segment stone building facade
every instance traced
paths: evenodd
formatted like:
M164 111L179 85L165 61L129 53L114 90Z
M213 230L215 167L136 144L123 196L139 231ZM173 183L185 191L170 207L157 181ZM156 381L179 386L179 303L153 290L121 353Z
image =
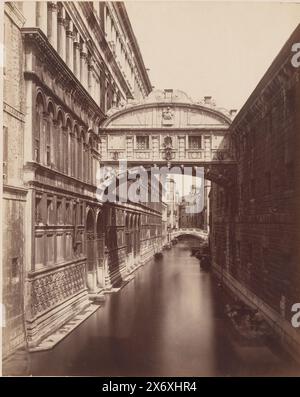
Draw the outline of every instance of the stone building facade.
M93 295L117 282L136 265L151 255L151 248L160 244L161 210L139 205L120 206L116 204L104 205L96 200L96 172L102 159L99 152L100 138L100 126L110 109L117 108L130 99L142 98L150 93L151 84L123 2L43 2L5 2L4 131L4 208L3 297L6 325L3 339L4 357L26 341L29 347L35 346L44 338L89 304L89 295ZM147 246L140 255L140 245ZM127 259L131 254L130 266Z
M2 243L2 260L3 266L2 281L3 314L5 325L2 329L3 345L3 354L8 350L13 349L24 343L24 283L25 249L24 238L27 191L23 183L24 148L25 144L24 137L25 103L24 93L25 85L23 74L24 67L22 61L23 55L21 29L24 23L24 17L18 8L9 2L5 5L4 26L4 41L10 43L10 49L5 52L3 73L3 191L2 212L3 216L2 229L3 236Z
M258 307L292 353L299 357L300 351L300 330L291 326L292 305L300 300L299 227L299 152L300 69L292 66L291 61L293 54L291 50L293 44L300 41L300 27L298 27L282 49L234 120L231 126L231 147L237 161L237 171L231 187L213 185L210 197L211 205L210 215L211 231L210 241L215 269L222 279L234 292L254 306Z

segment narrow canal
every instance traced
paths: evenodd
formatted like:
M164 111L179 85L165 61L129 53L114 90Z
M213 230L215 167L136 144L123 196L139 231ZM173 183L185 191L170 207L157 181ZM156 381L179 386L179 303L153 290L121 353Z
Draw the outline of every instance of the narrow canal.
M30 354L28 371L33 375L77 375L118 376L221 376L244 375L270 375L290 373L291 368L288 363L275 357L264 362L263 357L258 359L259 365L253 365L253 354L250 361L248 353L242 360L233 348L232 341L223 316L224 303L223 294L210 273L202 270L197 259L191 256L191 246L197 245L197 239L186 238L164 253L162 260L154 260L138 270L135 278L117 293L108 295L103 306L53 349L49 351Z

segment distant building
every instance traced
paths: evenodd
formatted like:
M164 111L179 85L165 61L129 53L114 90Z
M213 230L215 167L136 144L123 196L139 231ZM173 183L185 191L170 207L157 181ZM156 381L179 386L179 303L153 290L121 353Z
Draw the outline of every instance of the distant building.
M169 231L171 231L178 228L178 195L176 191L176 184L175 180L171 177L168 177L166 181L166 185L165 189L166 193L165 201L167 205L167 227Z
M208 187L210 186L206 180L205 182L204 189L199 188L197 189L196 185L192 185L189 195L182 197L178 207L179 215L179 228L197 228L202 229L207 231L208 215L207 211L208 193ZM197 207L197 203L203 205L203 211L198 211ZM204 197L198 197L204 193Z

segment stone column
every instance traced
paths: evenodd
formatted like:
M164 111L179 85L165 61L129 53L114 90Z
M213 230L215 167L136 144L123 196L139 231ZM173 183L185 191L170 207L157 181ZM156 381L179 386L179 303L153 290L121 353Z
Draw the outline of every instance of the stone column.
M47 34L47 12L48 14L47 7L47 2L45 1L41 1L36 3L36 23L37 27L41 29L46 36Z
M64 61L66 60L66 38L65 19L65 11L63 7L61 7L58 14L58 25L57 44L57 49L59 54Z
M82 46L80 54L80 81L82 85L86 88L87 88L87 51L85 43L82 43Z
M48 38L51 44L56 51L57 48L57 6L56 2L49 2L48 5Z
M94 60L90 59L88 61L88 89L89 93L95 100L94 95L94 94L93 90L94 86L93 71L94 70L93 61Z
M27 2L23 2L23 10L22 12L25 18L25 22L24 27L35 27L36 25L36 20L37 4L39 4L35 1L25 1Z
M73 29L73 25L72 21L69 20L67 24L66 39L67 43L66 44L66 62L71 71L73 71L73 42L74 38Z
M74 49L74 73L77 79L80 80L80 68L81 64L80 59L80 43L79 38L77 33L75 34Z

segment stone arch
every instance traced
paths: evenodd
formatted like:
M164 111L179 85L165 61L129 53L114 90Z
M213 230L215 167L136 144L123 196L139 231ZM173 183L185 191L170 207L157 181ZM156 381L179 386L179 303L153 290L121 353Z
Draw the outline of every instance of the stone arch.
M104 269L105 253L106 241L105 237L106 225L106 220L105 211L102 209L97 212L96 219L96 255L97 277L97 284L100 286L104 286Z
M48 98L47 101L47 113L50 114L52 113L53 117L53 120L57 119L56 118L56 112L55 105L51 98Z
M70 128L70 132L73 132L73 126L72 119L68 116L70 115L66 115L65 120L65 126L66 128Z
M95 263L96 259L95 250L95 214L92 208L88 208L86 215L86 223L85 227L86 237L86 248L87 266L88 286L90 290L94 290L96 286L96 278Z
M75 135L77 139L80 137L80 128L79 124L75 121L73 126L73 130Z
M70 126L72 133L73 131L74 123L73 119L69 113L66 113L65 118L65 124L66 128L68 126Z
M43 111L45 111L47 107L45 94L44 93L42 90L43 89L38 88L36 94L36 99L35 97L36 105L41 105L43 107Z
M39 163L43 162L45 149L44 148L45 137L44 134L44 125L45 121L44 117L46 108L45 107L45 99L42 91L39 91L36 96L35 100L34 127L33 125L34 135L33 156L33 160Z

